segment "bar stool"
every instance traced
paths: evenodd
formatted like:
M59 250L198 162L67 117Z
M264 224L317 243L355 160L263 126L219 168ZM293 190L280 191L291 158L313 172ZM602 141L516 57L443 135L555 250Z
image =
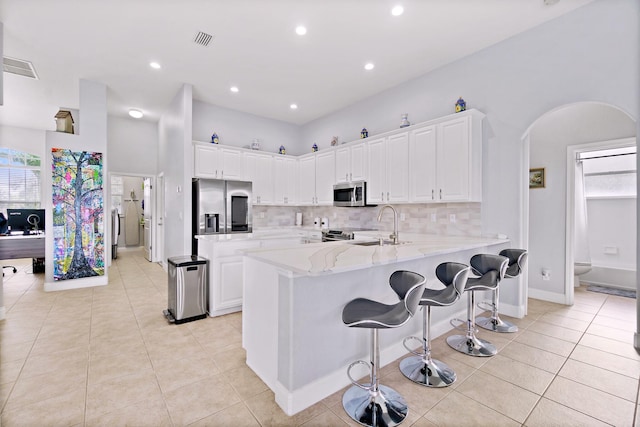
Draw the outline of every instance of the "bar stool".
M438 360L432 359L430 340L431 310L431 306L449 306L456 302L464 291L470 270L469 266L460 263L450 262L439 264L436 270L436 277L446 286L443 290L425 289L420 300L423 312L423 328L422 349L421 353L411 349L405 343L411 339L419 341L417 337L409 337L404 340L403 344L414 356L407 357L400 362L400 371L409 379L419 384L430 387L444 387L453 383L456 379L456 374L449 366Z
M478 307L485 309L489 305L491 312L491 317L478 316L475 320L477 325L485 329L501 333L512 333L518 331L518 326L511 323L500 319L498 313L499 309L498 305L499 301L499 285L493 291L492 303L484 302L478 303ZM501 251L499 255L509 258L508 266L506 270L505 278L514 278L521 274L527 261L528 255L527 251L523 249L506 249Z
M371 329L371 340L370 363L360 360L350 363L347 374L353 385L343 394L343 407L352 419L361 424L369 426L395 426L404 421L408 411L407 405L403 397L397 392L389 387L379 384L378 372L379 366L379 353L378 330L382 329L399 327L407 323L417 310L424 288L425 278L417 273L406 271L396 271L391 275L389 282L391 287L401 299L397 304L389 305L363 298L358 298L351 301L343 308L342 319L346 326ZM367 365L370 369L370 384L361 384L354 380L350 372L353 367L358 364Z
M480 339L475 336L476 329L475 324L475 297L474 292L480 290L492 290L496 288L500 280L504 277L508 263L508 258L499 255L487 254L477 254L470 259L471 269L481 277L475 277L469 278L465 287L465 292L469 292L467 315L467 324L466 335L453 335L448 337L446 341L453 348L458 351L471 356L484 357L494 356L497 352L496 347L488 341ZM455 321L462 322L460 319L454 319L451 323ZM453 325L458 329L459 325Z

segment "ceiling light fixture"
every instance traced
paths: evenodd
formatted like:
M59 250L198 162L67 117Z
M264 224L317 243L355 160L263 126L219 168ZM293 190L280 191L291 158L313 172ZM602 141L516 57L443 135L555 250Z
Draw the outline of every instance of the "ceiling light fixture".
M235 93L239 92L239 91L238 87L234 86L233 85L230 89L231 92Z
M156 69L161 69L161 65L157 62L153 61L155 62L150 62L149 66L152 68L158 70Z
M298 105L294 103L290 105L290 109L294 110L298 108Z
M301 25L297 26L295 30L296 34L300 35L301 36L306 34L307 32L307 28L304 26Z
M364 67L365 69L365 70L369 71L373 69L374 69L375 65L372 63L367 63L367 65L366 63Z
M129 111L129 115L133 118L139 119L143 117L143 112L137 109L130 109Z
M397 5L392 8L391 13L394 16L399 16L403 14L404 10L403 6L399 5Z

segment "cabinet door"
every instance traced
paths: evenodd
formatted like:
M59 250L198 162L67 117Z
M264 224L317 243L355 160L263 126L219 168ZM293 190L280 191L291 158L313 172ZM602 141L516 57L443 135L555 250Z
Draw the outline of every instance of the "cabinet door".
M387 186L386 197L386 201L392 203L405 203L409 201L409 134L406 132L400 134L394 135L387 138L386 157L387 161L386 176Z
M386 167L385 138L380 138L366 142L366 148L367 152L366 159L366 167L368 172L367 181L367 203L385 203L386 181Z
M309 155L298 158L298 204L303 205L311 205L315 204L315 181L316 177L315 156L313 155Z
M354 181L365 180L366 178L366 146L363 142L359 144L350 147L350 180Z
M239 180L243 179L243 160L241 151L234 149L222 148L220 158L221 158L220 173L220 179Z
M218 178L218 172L219 152L216 146L207 147L198 145L194 145L194 176L202 178Z
M348 147L340 147L335 151L336 161L335 159L336 179L336 183L346 182L350 181L351 165L351 149Z
M464 117L446 122L439 125L439 135L437 147L437 168L438 196L441 201L463 201L469 199L470 148L469 145L469 117Z
M217 284L212 290L214 294L210 301L213 306L209 309L213 312L223 309L235 307L239 307L242 305L243 287L243 256L230 256L218 258L215 262L215 267L217 274L216 280Z
M245 179L252 181L252 200L253 204L268 204L273 203L273 195L272 156L255 153L245 153L244 158L244 162L247 172Z
M436 126L430 126L425 128L420 129L410 132L410 138L409 155L410 161L410 202L431 202L437 200L436 189Z
M296 159L285 157L275 157L273 170L274 176L274 202L277 204L296 204L296 185L297 181L296 172Z
M326 205L333 205L333 186L335 183L335 151L329 151L322 153L316 153L316 200L317 204Z

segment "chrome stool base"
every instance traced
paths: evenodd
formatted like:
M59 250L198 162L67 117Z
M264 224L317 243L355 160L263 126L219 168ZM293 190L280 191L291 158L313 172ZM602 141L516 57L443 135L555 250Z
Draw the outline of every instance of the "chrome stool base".
M447 337L446 342L455 350L470 356L483 357L489 357L497 354L497 350L495 346L489 342L475 337L470 338L464 335L455 335Z
M418 384L429 387L445 387L455 382L457 377L454 371L447 365L441 361L432 359L428 360L418 356L404 358L400 363L399 368L405 377Z
M475 324L483 328L494 332L505 333L513 333L518 331L518 326L506 321L504 321L498 317L495 319L491 317L477 317L475 320Z
M348 415L354 420L362 425L376 427L390 427L397 426L405 420L408 410L407 404L401 395L389 387L383 385L379 385L378 392L372 392L357 386L353 386L346 391L343 396L343 406Z

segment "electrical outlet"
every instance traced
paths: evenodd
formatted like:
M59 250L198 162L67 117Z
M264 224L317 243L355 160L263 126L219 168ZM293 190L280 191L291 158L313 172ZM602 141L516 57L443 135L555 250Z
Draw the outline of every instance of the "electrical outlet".
M456 223L456 216L455 214L451 214L450 213L449 218L450 223Z
M548 281L550 280L551 270L544 268L541 271L542 278L544 281Z
M404 213L400 213L400 221L405 221L406 218Z
M437 215L434 213L432 213L431 216L431 222L436 222L437 220Z

